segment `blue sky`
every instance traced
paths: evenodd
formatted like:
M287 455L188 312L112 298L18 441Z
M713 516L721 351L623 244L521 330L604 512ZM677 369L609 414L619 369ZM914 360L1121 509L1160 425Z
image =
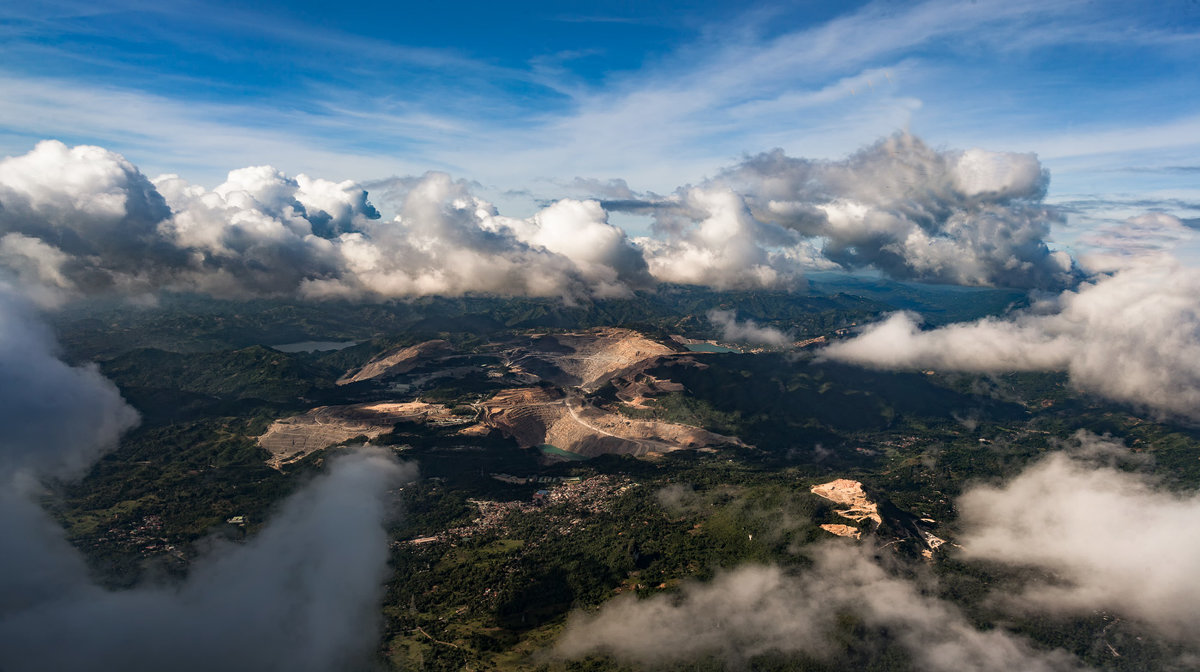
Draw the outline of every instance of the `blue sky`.
M1200 1L1145 3L1072 1L795 2L745 6L711 2L506 3L298 2L137 2L33 2L0 5L0 154L23 154L40 138L95 144L123 153L150 175L169 171L212 186L231 168L268 163L288 172L362 181L435 169L477 181L486 194L520 213L538 200L578 194L573 178L624 179L633 189L661 192L708 177L746 154L781 147L793 156L838 158L899 129L909 129L934 146L1036 152L1052 172L1051 199L1139 210L1149 200L1193 218L1200 194Z

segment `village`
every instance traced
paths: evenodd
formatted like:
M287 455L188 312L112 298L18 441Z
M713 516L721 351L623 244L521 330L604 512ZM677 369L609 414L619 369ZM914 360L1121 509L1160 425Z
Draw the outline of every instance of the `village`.
M423 546L441 542L450 544L488 532L502 531L509 516L518 513L543 513L564 518L559 531L565 534L582 522L577 516L598 513L607 509L612 500L638 484L628 479L608 476L578 477L532 477L524 479L506 474L492 474L493 478L511 483L536 483L552 486L535 491L529 500L509 501L496 501L473 499L467 501L478 508L479 516L467 525L451 528L434 535L422 536L404 541L393 542L393 546ZM568 515L573 516L571 520L566 520Z

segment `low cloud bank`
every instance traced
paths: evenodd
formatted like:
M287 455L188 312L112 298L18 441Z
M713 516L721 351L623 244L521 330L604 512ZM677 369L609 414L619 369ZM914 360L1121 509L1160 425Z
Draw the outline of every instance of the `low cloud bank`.
M1175 263L1144 264L1128 267L1006 317L989 318L922 331L914 314L900 313L867 328L855 338L830 345L822 351L830 359L879 368L905 369L924 368L982 372L1066 370L1072 385L1082 391L1168 415L1200 420L1200 270L1181 267Z
M573 658L600 652L628 662L656 664L713 656L735 665L745 665L752 657L772 652L799 653L831 661L837 654L833 633L840 617L847 615L860 619L867 628L886 630L922 669L953 671L963 670L996 671L1018 670L1043 671L1079 669L1074 658L1063 652L1039 652L1019 637L998 629L983 632L974 628L953 605L923 594L913 582L891 576L861 547L830 543L815 550L815 566L798 577L769 566L746 566L724 573L709 583L690 583L677 595L663 595L641 600L629 595L613 599L594 614L573 615L554 652L560 657Z
M107 591L87 582L86 568L60 536L38 547L38 560L56 569L44 578L41 594L30 595L20 576L5 575L0 594L0 662L6 670L194 670L237 669L326 671L359 668L371 655L379 635L378 608L387 571L387 535L381 524L388 513L384 495L389 485L413 473L382 453L362 453L333 462L329 471L290 499L255 538L243 545L225 546L192 564L188 578L179 586ZM8 512L0 523L5 534L48 536L45 517L32 515L28 503L8 501L6 509L15 504L26 514L18 521ZM26 535L12 544L28 544ZM37 523L32 531L22 526Z
M0 282L0 426L4 427L0 441L0 478L31 477L66 478L76 477L114 446L122 433L138 423L138 414L124 402L115 385L103 377L95 365L72 367L57 358L53 336L29 304L12 289Z
M35 502L44 491L41 480L78 477L136 423L137 415L94 366L70 367L55 356L52 338L30 307L10 290L0 286L0 419L6 429L0 443L0 664L4 670L210 670L215 669L324 670L351 669L369 659L378 636L378 605L387 569L387 536L382 524L390 513L385 491L399 479L411 478L414 472L381 452L362 452L332 462L330 470L286 501L265 528L246 544L221 546L192 565L188 578L181 585L109 591L93 584L81 555L66 541L63 531Z
M1200 642L1200 588L1193 576L1200 563L1200 493L1169 491L1147 470L1154 457L1131 450L1118 440L1081 431L1054 453L1034 463L1001 484L975 485L957 499L960 532L955 538L958 556L966 560L1038 569L1015 584L998 586L993 604L1012 613L1084 618L1103 611L1139 625L1183 646L1182 668L1195 665L1187 650ZM796 575L773 566L743 566L720 574L709 583L686 583L678 593L639 599L632 595L616 598L594 612L573 614L553 653L567 659L602 653L628 663L657 665L712 656L738 667L765 653L800 654L836 664L845 641L834 633L838 624L860 621L866 632L885 632L919 668L935 670L1082 670L1081 662L1063 650L1038 650L1023 638L999 628L978 631L953 604L932 596L920 578L903 578L888 571L866 546L830 542L812 550L813 566ZM870 636L855 636L852 654L879 655ZM662 492L664 503L677 506L687 491Z
M508 218L471 192L471 184L438 172L374 183L399 204L397 217L384 221L361 185L300 175L290 177L266 165L232 170L226 181L209 191L171 174L150 180L125 158L102 148L43 141L27 154L0 160L0 266L15 275L43 305L97 291L146 296L164 288L227 297L272 296L376 300L399 297L477 293L575 298L624 296L663 281L721 288L801 288L805 269L874 266L896 278L963 284L1059 289L1075 281L1079 273L1068 256L1048 250L1044 240L1059 217L1042 203L1048 177L1035 156L982 151L934 151L912 135L897 134L839 162L790 158L778 151L753 157L700 185L683 187L670 197L638 196L621 181L577 183L599 194L608 208L652 214L654 236L634 240L608 221L608 211L596 200L561 199L527 218Z
M781 330L767 326L762 326L751 320L737 321L735 311L712 310L707 313L708 320L722 330L722 340L736 342L744 342L779 347L786 346L792 342L792 338Z
M1011 606L1045 613L1090 614L1101 608L1146 623L1169 637L1194 644L1200 640L1200 584L1194 578L1200 563L1200 494L1166 492L1145 474L1114 468L1113 459L1131 455L1128 449L1117 442L1081 433L1071 449L1046 457L1001 486L979 486L963 494L957 503L964 532L960 537L964 557L1046 570L1055 578L1052 583L1037 583L1015 594L1006 593L1002 600Z

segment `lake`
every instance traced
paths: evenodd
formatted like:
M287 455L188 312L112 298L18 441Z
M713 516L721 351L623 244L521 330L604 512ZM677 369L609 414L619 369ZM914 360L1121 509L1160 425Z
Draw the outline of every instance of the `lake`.
M739 350L709 343L694 343L685 345L688 350L694 352L717 353L734 353L741 354Z
M273 349L287 353L327 351L332 351L341 350L358 344L358 341L304 341L295 343L267 346Z

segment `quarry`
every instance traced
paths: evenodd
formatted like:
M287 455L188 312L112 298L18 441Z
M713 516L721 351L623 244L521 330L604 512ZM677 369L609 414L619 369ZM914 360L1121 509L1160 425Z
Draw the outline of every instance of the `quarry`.
M313 452L362 436L370 439L392 431L397 422L418 422L463 423L461 419L455 418L444 405L415 402L377 402L348 406L324 406L315 408L303 414L275 420L258 439L259 445L271 454L266 463L276 469L300 459Z
M825 483L814 485L809 489L812 493L847 508L834 510L838 515L858 523L868 519L874 521L876 530L883 522L877 504L868 498L860 482L842 478ZM861 528L844 524L821 524L820 528L837 536L859 539L863 533Z
M549 444L559 449L587 457L605 454L627 454L641 456L738 442L735 438L718 435L701 429L667 422L636 420L592 406L578 396L562 395L540 388L523 388L503 391L482 404L481 423L514 438L523 448Z
M452 352L448 342L441 340L431 340L413 346L395 349L378 356L359 369L348 372L337 381L337 385L345 385L408 372L424 360Z
M398 421L441 426L463 425L461 434L479 436L495 431L514 440L523 448L549 447L546 459L585 458L606 454L652 456L674 451L740 443L739 439L672 422L629 417L612 406L595 405L589 395L611 383L619 404L644 410L656 395L682 390L682 385L643 374L646 369L666 359L688 356L677 344L658 342L630 328L600 328L557 333L534 332L487 344L464 353L442 338L385 350L357 368L350 369L335 382L339 386L362 384L378 386L380 396L409 391L414 398L403 401L390 400L341 406L324 406L274 421L257 442L271 454L268 464L278 469L313 452L363 436L367 441L391 432ZM483 371L494 383L512 385L489 394L460 399L455 414L445 404L422 401L421 389L439 380L460 378Z

